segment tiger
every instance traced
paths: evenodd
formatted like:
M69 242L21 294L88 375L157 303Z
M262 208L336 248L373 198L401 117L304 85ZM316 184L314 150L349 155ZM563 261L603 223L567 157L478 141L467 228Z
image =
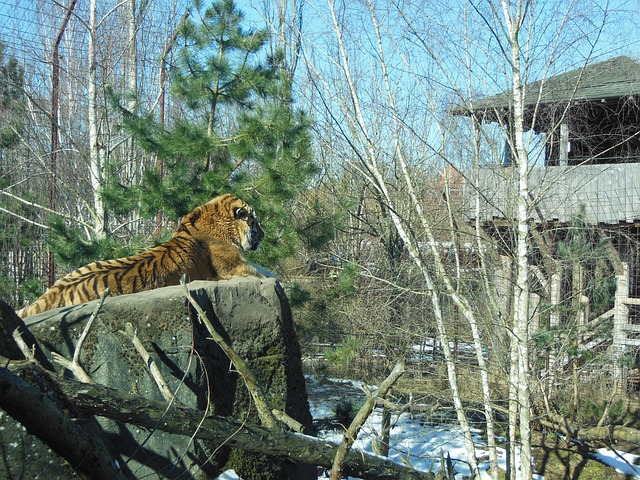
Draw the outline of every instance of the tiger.
M263 273L245 260L243 253L257 250L264 237L264 233L254 209L233 194L223 194L185 215L170 240L140 254L112 260L97 261L73 271L59 280L35 302L16 313L22 318L60 307L75 305L97 299L106 288L112 296L134 293L166 286L179 284L182 276L186 274L189 280L226 280L236 276L264 278Z

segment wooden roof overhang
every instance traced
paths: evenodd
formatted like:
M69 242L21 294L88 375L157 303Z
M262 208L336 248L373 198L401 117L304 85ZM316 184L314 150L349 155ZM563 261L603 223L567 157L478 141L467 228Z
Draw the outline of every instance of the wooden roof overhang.
M615 105L629 97L640 97L640 62L624 55L601 62L584 66L575 70L525 85L524 112L525 130L534 127L536 131L545 131L552 119L557 120L571 105L589 103ZM454 107L451 111L453 115L468 116L475 114L482 122L497 122L508 125L513 117L513 91L509 91Z

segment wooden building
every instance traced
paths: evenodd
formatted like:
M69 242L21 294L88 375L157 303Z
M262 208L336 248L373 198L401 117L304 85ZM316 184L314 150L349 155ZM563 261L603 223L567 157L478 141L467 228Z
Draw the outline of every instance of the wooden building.
M538 162L531 168L529 177L530 211L533 251L531 263L539 281L539 296L550 306L547 321L551 327L570 320L562 317L580 312L580 322L589 326L584 331L595 331L597 326L608 322L611 326L606 337L585 337L583 345L608 349L616 359L637 359L640 345L640 62L623 55L527 85L525 91L525 130L536 139ZM470 222L480 221L486 231L499 240L506 254L512 248L514 233L516 173L511 166L509 143L505 142L505 153L500 163L479 168L477 174L466 176L464 217ZM458 107L454 113L458 115L474 115L483 122L499 123L509 136L512 113L512 92L508 92L474 102L473 111ZM573 264L563 259L562 247L574 240L577 223L583 228L582 242L588 242L594 251L598 249L606 257ZM604 301L595 302L595 288L585 289L588 281L601 290L611 287ZM474 199L479 191L480 211L476 212ZM577 308L558 308L573 305Z

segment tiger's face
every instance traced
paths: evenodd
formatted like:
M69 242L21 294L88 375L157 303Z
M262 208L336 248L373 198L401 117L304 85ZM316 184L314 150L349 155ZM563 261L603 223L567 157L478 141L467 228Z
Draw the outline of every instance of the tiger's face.
M256 251L264 237L264 232L261 227L255 211L249 206L245 204L244 206L236 208L234 212L234 216L238 225L239 230L241 232L241 246L244 251Z
M257 250L264 236L264 232L261 227L257 216L252 207L242 200L232 194L224 194L216 198L196 209L183 219L182 223L178 230L185 229L192 236L203 240L212 239L222 240L233 244L244 251Z

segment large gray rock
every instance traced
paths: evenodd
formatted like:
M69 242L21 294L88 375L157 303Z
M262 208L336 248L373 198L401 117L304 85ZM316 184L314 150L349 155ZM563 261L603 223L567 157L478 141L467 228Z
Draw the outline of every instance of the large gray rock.
M158 400L162 397L142 359L123 332L127 322L132 324L138 336L159 367L166 381L178 400L189 407L253 422L258 422L244 383L233 370L228 359L190 312L182 287L168 287L137 294L107 298L97 319L89 332L80 357L81 363L94 381L127 392ZM282 288L275 279L235 279L221 282L194 282L189 285L190 290L216 328L250 365L266 392L273 407L280 409L307 426L312 425L301 366L300 349L295 333L290 309ZM245 480L315 478L311 468L290 465L277 459L260 457L196 441L186 437L131 426L99 418L102 433L136 478L210 478L225 468L234 468ZM75 345L97 302L55 310L27 318L26 323L47 353L56 352L68 358L72 358ZM6 456L12 445L20 444L13 452L22 456L31 472L55 472L54 477L64 478L62 463L42 448L35 448L38 440L22 430L10 437L0 430L0 442ZM0 465L0 476L21 473L8 471L11 461ZM0 427L8 427L9 418L4 414L0 419Z

